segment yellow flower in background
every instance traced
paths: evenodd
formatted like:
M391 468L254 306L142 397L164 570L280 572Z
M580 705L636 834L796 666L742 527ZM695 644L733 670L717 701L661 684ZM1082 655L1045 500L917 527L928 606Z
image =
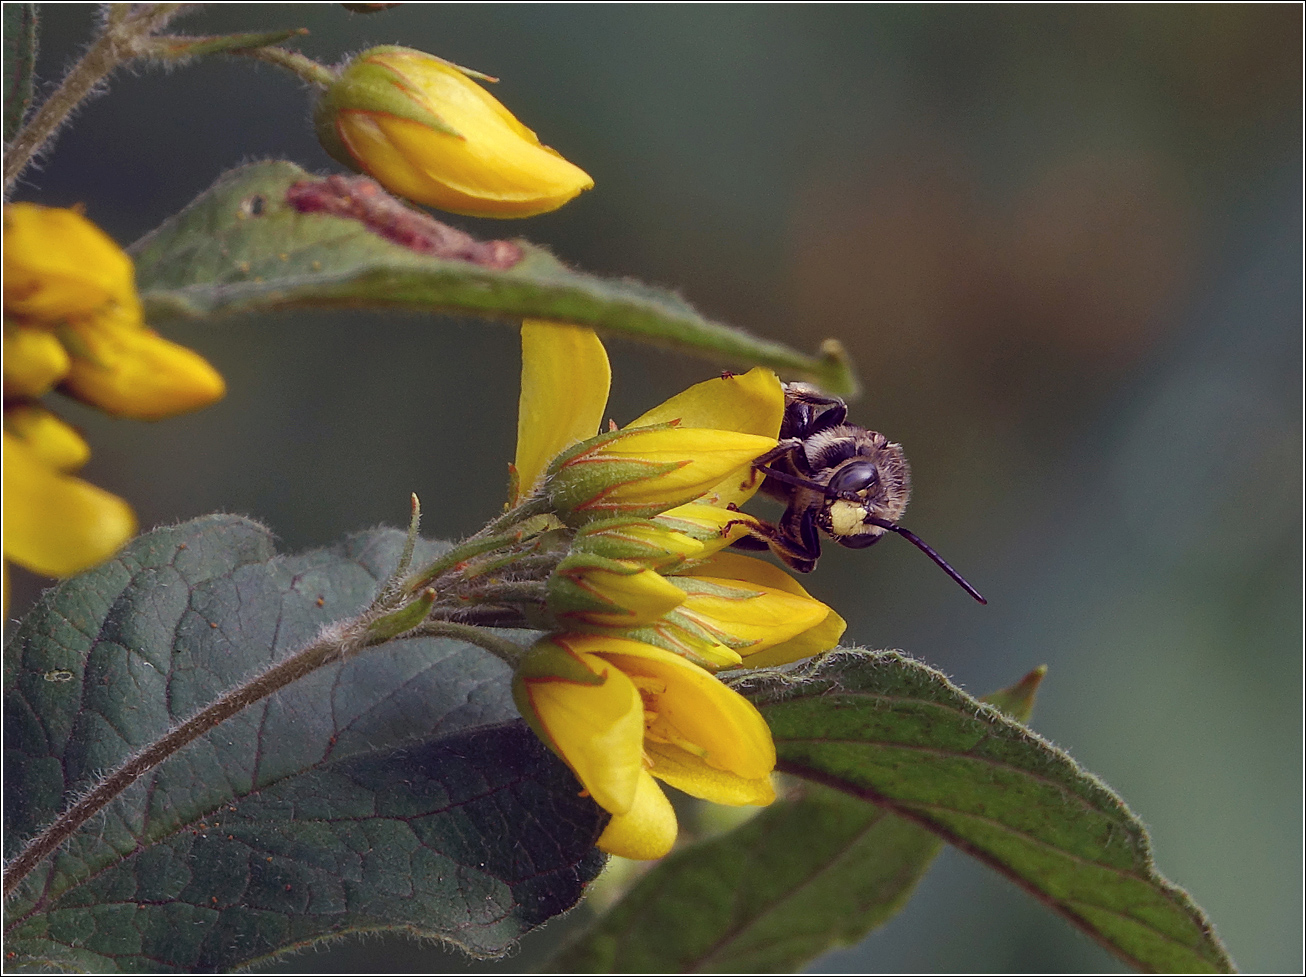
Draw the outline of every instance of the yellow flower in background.
M369 174L392 192L422 204L458 214L504 218L525 217L554 210L594 185L589 175L544 144L473 78L493 80L425 53L405 47L383 46L370 49L355 57L323 95L314 114L319 138L327 152L349 168Z
M624 637L562 633L539 640L514 677L514 695L520 711L543 741L566 762L595 801L614 816L597 843L606 852L636 859L660 858L671 849L678 831L674 812L654 777L696 797L727 805L767 805L776 797L769 777L775 765L775 747L764 719L753 705L706 671L675 654Z
M130 259L111 239L76 211L17 202L4 209L4 386L6 398L40 396L60 382L65 392L113 415L141 419L158 419L206 406L223 397L226 387L220 374L197 353L164 339L145 326Z
M135 516L124 500L69 475L89 458L89 447L74 430L34 400L54 388L116 416L152 420L203 407L222 397L226 389L221 375L199 355L157 335L145 325L130 259L113 241L77 211L17 202L4 208L4 557L44 576L68 576L109 558L136 530Z
M127 502L83 480L68 475L46 459L67 453L68 447L60 433L37 433L30 442L11 433L7 424L3 439L3 467L4 557L39 574L56 577L67 576L96 565L109 557L137 531L135 517Z

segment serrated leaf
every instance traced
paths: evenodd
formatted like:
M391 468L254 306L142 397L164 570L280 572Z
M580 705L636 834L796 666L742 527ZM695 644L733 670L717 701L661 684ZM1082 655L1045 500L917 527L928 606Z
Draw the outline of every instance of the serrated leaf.
M33 94L33 82L37 48L38 15L35 3L4 3L2 12L3 28L3 100L4 104L3 137L6 146L12 141L21 127Z
M1205 915L1184 891L1158 874L1145 829L1119 797L1060 750L950 684L939 672L895 653L840 652L794 672L777 670L756 679L750 696L769 721L776 743L780 769L882 806L913 821L1002 872L1129 963L1151 972L1232 972L1233 965Z
M810 784L803 791L780 800L732 832L678 852L647 873L617 906L549 962L556 972L791 972L831 948L855 942L893 916L905 903L943 846L935 833L859 798ZM1042 669L989 697L1028 718Z
M231 170L186 208L131 247L148 319L156 325L169 319L311 307L389 307L505 319L541 318L575 323L736 364L762 365L813 380L835 394L854 394L857 384L842 348L832 341L815 357L706 319L675 294L627 280L608 280L569 269L543 249L521 241L480 242L398 202L365 177L315 177L290 162L264 162Z
M561 764L515 719L506 666L479 649L450 640L413 639L390 642L342 664L329 665L236 715L142 777L28 876L5 908L9 960L91 970L224 969L345 932L395 928L451 941L478 955L498 954L528 929L572 906L603 862L592 846L604 818ZM5 653L5 845L9 856L108 769L234 684L312 639L323 625L361 609L396 562L404 537L393 529L361 534L336 547L295 556L276 556L267 530L238 517L216 516L145 534L107 564L52 589L20 625ZM434 559L441 544L421 543L418 560Z

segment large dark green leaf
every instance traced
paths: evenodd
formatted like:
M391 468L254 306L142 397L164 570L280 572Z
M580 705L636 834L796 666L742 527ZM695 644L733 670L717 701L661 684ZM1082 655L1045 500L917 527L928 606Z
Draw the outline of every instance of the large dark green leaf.
M833 947L853 943L894 915L904 904L943 846L935 833L857 797L809 784L728 834L681 850L648 873L615 908L550 962L558 972L790 972ZM1021 720L1028 719L1043 670L1037 670L1015 685L987 699Z
M1158 874L1145 830L1119 797L1060 750L951 685L938 671L894 653L842 653L815 662L804 670L759 677L751 695L773 728L780 769L874 803L909 819L996 868L1127 961L1147 971L1218 972L1234 968L1206 917L1185 892Z
M3 138L6 145L14 138L21 126L32 98L34 69L36 60L38 16L36 3L4 3L3 8Z
M793 970L831 947L852 942L897 912L942 846L935 836L873 804L815 786L800 796L779 801L729 834L679 851L651 870L611 912L550 962L551 971L595 973L772 972Z
M454 942L477 954L498 954L523 932L573 905L602 862L593 848L603 817L570 776L514 717L505 665L477 648L445 639L398 640L314 673L238 714L142 777L34 871L6 907L6 949L17 960L90 970L222 969L343 932L397 928ZM112 561L49 592L19 627L5 654L5 844L8 857L106 771L231 686L312 639L323 625L361 609L397 559L403 536L394 530L363 534L337 547L296 556L276 556L266 529L237 517L213 516L143 535ZM423 544L417 558L430 560L439 544Z
M759 364L814 380L835 394L853 394L857 384L841 348L830 342L820 355L810 356L705 318L675 294L627 280L607 280L569 269L545 250L521 241L480 242L398 202L365 177L320 179L287 162L266 162L232 170L176 216L131 247L149 320L156 325L171 317L189 317L307 307L399 306L413 310L493 317L516 322L529 317L573 322L711 357L735 365Z

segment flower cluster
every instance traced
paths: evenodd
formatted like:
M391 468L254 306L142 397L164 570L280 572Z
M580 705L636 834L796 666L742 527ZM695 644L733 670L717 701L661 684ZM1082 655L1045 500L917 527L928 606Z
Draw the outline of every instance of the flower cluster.
M87 462L91 451L79 434L37 400L55 388L114 416L154 420L205 406L224 395L224 379L198 354L161 337L145 325L130 259L110 238L76 211L17 202L4 208L3 359L4 431L4 557L43 575L66 576L103 561L135 532L135 517L126 502L70 474Z
M775 565L723 550L757 523L737 509L759 486L751 461L775 446L784 407L783 391L775 375L764 369L702 382L620 429L595 436L606 405L609 375L606 353L591 329L531 321L523 325L523 376L512 502L546 498L570 543L546 583L547 624L555 630L535 644L517 671L514 690L519 709L544 742L564 759L596 802L613 816L598 845L608 852L641 859L658 858L670 849L678 832L674 813L656 780L717 803L763 805L774 799L770 776L776 758L769 730L756 708L714 675L719 669L790 662L833 647L844 630L843 620Z

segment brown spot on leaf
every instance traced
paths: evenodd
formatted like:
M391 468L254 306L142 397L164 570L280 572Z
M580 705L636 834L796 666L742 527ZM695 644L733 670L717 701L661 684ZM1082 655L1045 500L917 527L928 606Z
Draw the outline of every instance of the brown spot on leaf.
M300 213L323 213L360 221L369 230L385 239L417 253L448 260L460 260L495 269L511 268L525 257L521 246L511 241L480 241L427 215L408 206L388 193L369 177L333 175L324 179L298 181L287 190L286 201Z

